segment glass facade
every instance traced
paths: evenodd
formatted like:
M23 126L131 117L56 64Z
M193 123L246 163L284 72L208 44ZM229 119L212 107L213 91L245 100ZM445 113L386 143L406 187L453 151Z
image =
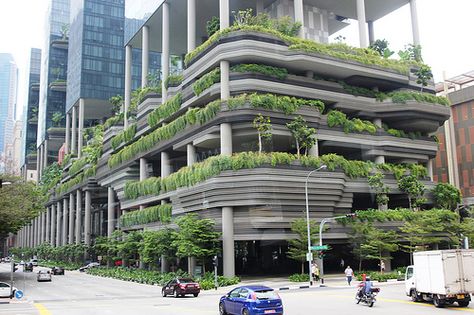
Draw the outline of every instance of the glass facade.
M27 107L24 111L24 129L22 157L21 165L25 165L25 157L31 154L36 154L37 127L38 123L39 90L41 67L41 50L36 48L32 48L30 55L29 78Z
M127 0L125 4L125 20L124 41L126 45L135 34L143 25L147 20L165 0Z
M55 45L58 41L67 40L67 30L69 27L69 0L52 0L50 9L47 17L45 42L42 56L41 67L40 99L39 106L37 144L38 146L46 139L46 130L53 126L52 116L56 112L64 113L65 109L66 95L64 87L66 82L68 53L67 46L61 46ZM64 127L65 123L65 118L58 125Z
M67 112L80 98L106 100L117 94L123 94L124 78L124 51L123 44L124 22L124 0L84 0L75 1L71 8L71 25L69 45L70 56L68 65L69 69L67 91Z
M0 53L0 158L4 155L6 140L11 139L13 130L13 121L15 117L16 94L17 76L17 67L11 54L4 53ZM0 169L1 171L1 164Z

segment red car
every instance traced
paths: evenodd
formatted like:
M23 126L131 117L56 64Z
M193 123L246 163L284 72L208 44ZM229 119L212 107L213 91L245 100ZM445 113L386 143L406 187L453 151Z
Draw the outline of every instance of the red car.
M169 295L173 295L175 297L183 296L187 294L193 294L196 298L200 292L200 285L189 278L176 278L171 280L163 286L162 291L162 296L165 297Z

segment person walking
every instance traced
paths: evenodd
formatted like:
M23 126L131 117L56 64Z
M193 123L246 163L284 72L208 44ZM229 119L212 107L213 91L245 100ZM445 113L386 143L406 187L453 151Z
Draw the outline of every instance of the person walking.
M353 271L350 266L347 266L347 267L344 272L349 286L351 285L351 282L354 275Z
M345 262L343 258L341 258L340 262L340 266L342 270L343 269L345 264Z
M312 273L313 279L316 279L314 280L319 281L320 277L320 272L317 264L315 263L313 263L312 266Z

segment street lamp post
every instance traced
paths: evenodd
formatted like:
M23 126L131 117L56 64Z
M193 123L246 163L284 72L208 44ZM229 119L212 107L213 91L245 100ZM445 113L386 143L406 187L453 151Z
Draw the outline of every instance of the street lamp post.
M356 215L355 213L352 213L341 216L339 216L328 218L323 218L320 223L319 232L319 245L323 247L323 242L322 233L324 228L324 224L331 221L342 218L346 218L346 217L350 218L354 218ZM324 283L324 272L323 257L321 254L321 257L320 276L322 286Z
M312 272L312 259L310 231L309 209L308 192L308 181L311 174L320 170L325 169L328 167L325 165L321 165L320 167L309 172L309 173L306 178L305 185L305 190L306 210L307 232L307 241L308 249L307 256L309 271L309 279L310 287L313 283Z

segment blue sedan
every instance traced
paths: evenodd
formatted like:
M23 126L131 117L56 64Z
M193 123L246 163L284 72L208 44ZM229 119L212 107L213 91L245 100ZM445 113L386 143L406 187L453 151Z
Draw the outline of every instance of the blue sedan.
M220 299L219 306L219 311L221 315L231 314L236 315L249 315L272 314L283 315L283 308L282 301L278 294L271 288L264 286L241 286L231 291Z

